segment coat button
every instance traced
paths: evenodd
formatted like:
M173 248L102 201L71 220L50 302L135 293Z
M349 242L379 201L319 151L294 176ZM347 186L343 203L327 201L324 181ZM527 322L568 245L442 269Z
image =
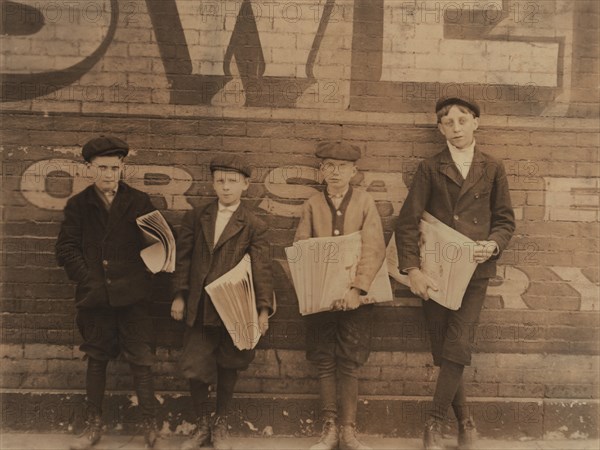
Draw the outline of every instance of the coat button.
M337 213L336 211L337 216L341 216L342 214L342 212L338 210Z
M476 218L474 218L473 221L474 224L477 224L478 223L478 219Z
M340 231L336 229L335 231L334 229L334 235L337 236L340 234Z
M109 265L107 264L109 264L107 260L103 260L102 263L105 267Z
M459 220L459 216L458 215L454 215L453 218L456 222L457 221Z
M476 198L474 199L479 199L480 196L479 193L476 193L474 197Z
M113 282L109 279L106 279L106 283L109 285Z

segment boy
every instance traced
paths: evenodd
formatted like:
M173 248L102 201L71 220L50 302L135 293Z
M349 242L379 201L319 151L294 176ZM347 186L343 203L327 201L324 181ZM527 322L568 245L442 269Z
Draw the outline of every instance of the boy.
M75 298L77 310L76 322L83 339L80 349L85 352L87 360L86 389L86 430L71 444L70 449L89 449L97 444L102 434L102 404L105 388L107 363L121 353L130 364L143 420L144 436L147 445L152 447L157 437L155 418L156 403L151 368L154 360L153 347L153 322L149 312L152 279L139 254L145 243L134 219L156 209L146 194L129 186L121 180L124 165L123 161L129 150L127 143L115 137L101 136L90 140L82 147L82 155L95 179L93 184L68 200L64 212L64 219L56 245L56 254L59 265L64 267L69 278L77 283Z
M189 379L191 396L198 427L183 444L181 450L195 449L211 442L216 449L230 449L227 424L227 416L239 370L245 370L254 358L255 350L239 350L235 346L204 287L236 266L246 253L250 254L260 329L263 336L267 332L269 315L273 308L273 293L271 263L266 225L241 203L241 195L248 189L251 169L244 160L234 155L222 155L213 159L210 164L214 189L218 199L203 208L194 209L185 214L177 241L177 256L175 284L176 294L171 306L171 315L176 321L185 319L186 327L180 364L184 377ZM217 399L215 420L209 426L209 412L207 406L209 384L217 382Z
M374 278L385 258L385 245L381 220L373 199L368 193L353 189L349 182L357 173L356 162L361 156L359 147L344 142L323 142L317 146L316 156L321 159L320 169L326 184L326 191L314 195L306 201L295 236L294 241L315 237L337 236L362 231L362 251L355 278L344 299L336 305L336 310L306 316L307 334L307 359L317 364L319 380L321 410L324 423L321 438L311 450L324 450L340 448L344 450L366 450L370 448L357 440L355 427L358 397L358 370L367 360L370 352L371 328L373 305L360 306L359 295L366 295ZM340 398L340 432L337 423L337 393Z
M409 276L412 292L423 298L423 308L430 337L434 364L440 367L433 400L433 407L428 411L423 441L426 449L434 450L443 449L441 429L451 403L459 426L458 443L461 450L473 448L476 433L473 421L467 409L462 376L464 366L471 363L471 343L485 297L489 279L496 275L496 261L507 245L515 229L515 222L505 170L501 162L479 151L475 146L474 133L478 127L480 112L477 104L460 98L445 98L438 101L436 105L438 128L447 141L447 146L443 151L420 163L407 197L400 212L396 233L400 270ZM437 289L420 271L418 223L425 210L444 223L477 242L473 250L473 256L478 265L465 292L461 307L456 311L452 311L429 299L427 288Z

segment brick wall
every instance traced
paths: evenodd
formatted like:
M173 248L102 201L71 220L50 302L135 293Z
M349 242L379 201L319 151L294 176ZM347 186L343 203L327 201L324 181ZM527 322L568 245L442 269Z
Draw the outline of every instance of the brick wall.
M66 199L90 183L78 176L80 145L97 133L113 133L127 139L132 148L126 181L150 194L154 203L177 228L185 211L212 198L207 162L219 152L245 152L255 168L247 200L269 224L279 308L268 336L261 341L257 359L240 381L240 392L247 394L315 394L314 370L303 361L303 328L292 287L285 271L283 248L291 243L301 202L318 188L313 151L319 139L344 139L359 145L363 153L356 185L375 197L389 242L396 218L418 161L440 150L444 142L434 126L433 105L438 94L469 93L482 104L483 116L476 136L479 148L504 161L518 221L516 234L500 262L499 276L491 282L477 337L477 354L467 374L468 392L480 398L597 402L599 308L598 37L598 6L594 1L494 2L466 4L459 11L453 2L338 1L273 4L245 1L210 2L186 0L106 2L5 2L2 42L2 266L2 388L18 392L81 389L84 383L78 333L74 326L73 287L54 260L53 249ZM363 371L362 393L375 396L430 396L434 377L418 301L394 281L395 302L378 306L373 355ZM169 392L186 388L175 367L183 327L169 319L169 301L163 277L158 278L154 308L159 360L156 370L159 389ZM124 365L113 365L110 389L129 389L131 380Z

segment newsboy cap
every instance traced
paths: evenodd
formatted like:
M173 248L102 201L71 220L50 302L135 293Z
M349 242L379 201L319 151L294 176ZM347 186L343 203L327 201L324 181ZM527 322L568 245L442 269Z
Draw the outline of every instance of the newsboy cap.
M211 173L217 170L232 171L239 172L247 177L251 177L251 173L252 169L245 159L240 156L233 154L222 154L213 158L210 163L210 169Z
M320 142L317 146L315 154L318 158L327 159L327 158L339 160L356 161L361 158L361 152L358 146L342 141L337 141L333 142L329 141L327 142Z
M98 156L121 155L124 157L129 153L129 146L125 141L113 136L107 136L101 135L90 140L85 144L83 146L82 151L82 155L85 161L90 162L93 158Z
M436 104L435 111L436 113L446 106L451 105L460 105L468 108L475 114L475 118L480 116L480 107L473 101L472 101L457 97L443 97L438 100Z

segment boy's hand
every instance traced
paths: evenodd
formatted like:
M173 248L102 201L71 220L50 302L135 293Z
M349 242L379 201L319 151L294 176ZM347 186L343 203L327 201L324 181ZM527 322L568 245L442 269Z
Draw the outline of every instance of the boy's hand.
M410 282L410 288L412 293L419 296L425 300L429 300L428 289L433 289L431 290L437 291L438 289L437 285L422 273L420 269L414 268L409 270L408 275Z
M173 301L171 307L171 317L176 320L179 321L183 320L184 313L185 307L185 302L181 294L178 294Z
M265 336L269 328L269 313L267 308L262 308L259 313L258 320L259 329L261 333L261 336Z
M343 300L342 309L345 310L353 310L357 308L361 305L360 296L360 290L354 287L347 291Z
M479 264L484 262L488 260L497 251L498 247L496 241L476 241L476 245L474 246L473 255L475 262Z

